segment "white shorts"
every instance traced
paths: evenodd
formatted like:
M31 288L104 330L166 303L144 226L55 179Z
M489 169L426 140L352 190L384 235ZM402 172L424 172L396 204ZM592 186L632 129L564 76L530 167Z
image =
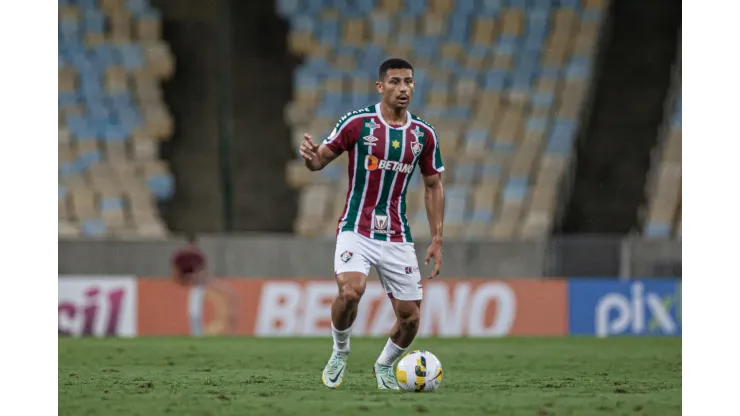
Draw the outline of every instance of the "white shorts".
M376 268L381 283L389 297L406 301L422 300L422 288L420 271L413 243L403 242L392 242L375 240L350 231L343 231L337 237L334 264L335 274L350 272L361 272L367 276L371 266Z

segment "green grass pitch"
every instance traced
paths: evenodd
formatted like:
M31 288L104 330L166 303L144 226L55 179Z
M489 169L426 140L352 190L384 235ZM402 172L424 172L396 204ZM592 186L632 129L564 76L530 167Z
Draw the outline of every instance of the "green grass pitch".
M416 414L447 415L681 415L681 338L618 338L608 339L572 338L433 339L417 339L411 348L429 350L440 358L444 372L441 388L435 393L403 393L377 390L371 368L386 339L351 339L352 352L343 384L336 390L327 389L321 382L321 372L331 352L331 339L268 339L236 338L215 338L59 339L58 410L61 415L315 415L411 415Z

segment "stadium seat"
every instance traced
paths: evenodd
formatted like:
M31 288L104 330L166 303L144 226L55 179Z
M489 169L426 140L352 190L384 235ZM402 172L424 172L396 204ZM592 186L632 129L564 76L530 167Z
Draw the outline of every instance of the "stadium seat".
M293 139L298 144L305 129L324 136L347 110L377 102L373 84L377 65L389 56L407 56L415 65L416 91L411 111L435 125L447 171L443 177L451 201L447 212L450 235L466 238L513 237L538 239L548 234L552 225L558 186L572 155L581 109L591 81L591 68L607 3L603 0L563 0L558 2L510 0L396 2L390 0L364 1L355 5L363 14L351 9L346 2L338 2L332 9L308 10L320 2L279 1L278 9L291 23L289 43L293 49L299 38L307 61L295 71L295 96L284 112L294 130ZM333 194L330 202L323 198L323 210L301 208L295 231L303 235L332 234L344 203L346 188L345 160L339 166L309 177L302 174L303 164L297 159L286 166L288 184L300 190L302 197L317 203L324 188ZM428 236L421 183L417 173L409 183L407 213L412 223L412 232L418 239ZM667 145L665 153L672 160L680 159L680 146ZM74 96L65 97L65 108L74 109ZM334 43L311 44L312 37ZM673 116L672 125L680 127L680 117ZM319 81L318 75L326 76L326 83Z
M174 67L172 54L161 38L161 15L145 0L80 0L76 2L60 2L59 23L59 236L67 238L114 236L118 234L136 237L139 231L138 225L127 218L144 218L141 213L146 213L147 223L157 224L158 232L149 232L148 235L166 236L167 232L152 201L127 204L128 195L137 195L134 200L139 201L170 198L173 190L173 179L167 168L152 173L146 167L157 159L159 141L171 137L174 122L163 101L159 82L172 74Z

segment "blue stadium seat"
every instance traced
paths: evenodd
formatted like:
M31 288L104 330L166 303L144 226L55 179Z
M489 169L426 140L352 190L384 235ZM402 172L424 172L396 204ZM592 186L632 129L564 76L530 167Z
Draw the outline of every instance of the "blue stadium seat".
M493 222L494 216L492 211L484 210L476 210L472 212L470 220L475 223L481 223L488 224Z
M554 104L555 98L554 94L552 92L544 91L539 91L534 93L532 99L532 103L533 107L538 108L545 108L550 107Z
M122 45L119 45L118 49L121 58L121 62L124 68L129 71L140 70L143 66L143 54L140 45L136 44L126 44Z
M333 45L339 43L340 33L340 28L339 21L335 19L324 19L320 21L320 25L319 32L317 37L320 43L325 44L329 44Z
M107 227L105 223L101 220L97 219L92 219L86 220L82 223L82 234L87 237L99 237L105 235L107 232Z
M480 170L480 183L489 183L501 177L503 169L501 165L495 162L487 161L482 164Z
M567 64L566 71L566 78L573 79L584 79L590 76L591 64L590 58L574 58Z
M98 10L94 9L90 9L85 11L84 20L84 24L85 32L90 33L104 33L106 20L104 14Z
M475 181L476 173L476 165L472 163L467 163L461 162L455 167L454 172L455 183L459 185L461 184L470 185Z
M526 196L528 192L528 187L529 187L527 178L521 177L510 177L506 183L504 190L503 197L504 201L519 201L523 200Z
M538 117L530 117L527 121L526 125L526 129L529 131L543 132L547 130L548 122L548 118Z
M508 75L507 71L503 70L492 70L485 75L483 88L486 90L497 91L501 91L505 88L507 81Z
M167 200L173 195L174 191L174 178L170 175L153 175L146 179L147 186L157 200Z
M599 21L603 18L603 11L599 9L592 8L588 8L583 10L581 19L586 22L590 22Z
M449 27L447 39L452 42L460 43L462 44L466 43L469 35L469 17L466 15L450 15L448 23ZM460 3L466 3L464 2L457 2Z
M558 0L561 7L562 8L566 9L579 10L581 6L580 4L580 0Z
M484 17L497 17L504 5L504 0L482 0L479 7L477 11L477 15Z
M495 47L495 51L496 55L500 55L509 56L515 55L518 50L519 37L511 35L502 35L499 40Z
M276 0L276 7L278 15L285 18L288 18L299 15L301 10L301 0Z
M507 154L511 153L515 150L515 146L513 143L509 142L504 142L496 141L493 145L493 152L498 153Z
M427 0L414 0L412 1L404 2L404 7L401 13L402 18L414 17L418 16L424 12L427 8Z
M101 211L114 211L123 210L124 206L123 200L119 197L114 198L109 197L101 199L99 207Z
M659 222L653 222L646 225L645 229L643 234L647 237L656 238L666 238L670 237L671 231L671 227L667 224Z
M91 166L98 163L102 160L102 156L100 151L94 151L79 155L75 162L75 173L81 173L87 171Z
M331 182L339 182L342 176L345 172L343 168L340 164L329 164L321 171L321 175L325 178Z

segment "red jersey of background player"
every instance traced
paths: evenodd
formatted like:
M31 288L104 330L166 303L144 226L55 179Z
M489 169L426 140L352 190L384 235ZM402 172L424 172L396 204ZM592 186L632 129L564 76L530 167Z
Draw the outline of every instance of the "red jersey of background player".
M196 239L194 235L188 235L188 241L187 245L176 252L173 256L172 261L172 265L175 279L180 283L185 285L198 284L204 283L206 264L206 256L196 245Z

